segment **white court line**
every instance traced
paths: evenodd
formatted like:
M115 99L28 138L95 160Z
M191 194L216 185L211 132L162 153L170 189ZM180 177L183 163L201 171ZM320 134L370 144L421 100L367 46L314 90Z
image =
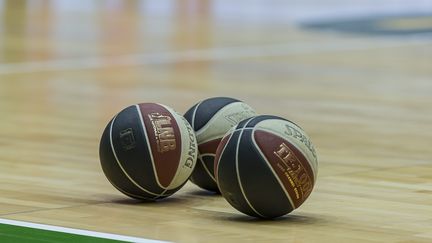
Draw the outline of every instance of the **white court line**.
M432 43L431 39L425 38L389 40L385 39L374 38L365 40L359 39L351 40L335 41L327 40L327 42L321 41L289 43L267 45L247 46L239 46L205 49L201 49L178 51L155 53L129 54L116 56L92 57L87 57L71 59L61 59L55 60L0 64L0 75L23 73L28 73L52 71L66 71L88 69L93 69L126 66L136 66L152 64L167 64L180 62L203 61L216 61L234 59L265 57L273 57L286 56L300 54L310 54L330 52L364 50L375 49L427 44Z
M123 241L141 243L163 243L167 241L152 240L141 238L127 236L114 234L104 233L92 231L76 229L57 226L55 226L33 223L20 221L5 219L0 219L0 224L19 226L24 227L44 230L58 232L73 234L78 235L95 237L100 238L116 240Z

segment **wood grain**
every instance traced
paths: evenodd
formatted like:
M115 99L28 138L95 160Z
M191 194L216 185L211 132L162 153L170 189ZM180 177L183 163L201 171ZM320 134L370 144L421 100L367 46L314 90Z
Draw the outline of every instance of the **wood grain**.
M149 1L82 1L72 6L61 7L50 1L2 1L0 13L0 217L4 218L180 242L235 242L239 241L306 242L432 242L432 155L431 151L432 97L432 40L425 38L372 37L305 31L289 21L272 21L249 15L239 19L214 10L216 1L181 1L169 3L170 11L151 7ZM316 187L305 204L288 216L273 221L261 221L240 214L219 196L212 195L189 183L178 194L157 203L142 203L127 198L115 190L104 177L98 159L98 143L104 127L111 117L126 106L140 102L160 102L184 112L199 100L213 96L230 96L243 100L262 114L275 114L292 120L304 128L314 143L319 157L319 172ZM277 8L281 1L268 1Z

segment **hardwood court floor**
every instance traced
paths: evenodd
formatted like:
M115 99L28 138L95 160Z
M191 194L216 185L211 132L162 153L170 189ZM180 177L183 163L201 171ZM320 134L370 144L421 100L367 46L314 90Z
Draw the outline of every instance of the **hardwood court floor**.
M290 1L257 1L246 6L228 1L181 1L160 3L156 1L6 1L0 2L0 218L10 219L154 239L185 242L235 242L239 241L306 242L432 242L432 236L432 38L425 36L374 36L303 29L282 9L290 9ZM127 198L114 189L105 178L99 165L98 146L100 136L109 119L125 106L140 102L157 102L166 104L183 113L200 99L214 96L230 96L244 100L262 114L275 114L295 121L308 132L316 146L320 164L317 184L311 196L302 207L285 217L269 221L263 221L244 216L230 207L223 198L206 192L189 183L175 195L157 203L143 203ZM314 7L306 4L305 9Z

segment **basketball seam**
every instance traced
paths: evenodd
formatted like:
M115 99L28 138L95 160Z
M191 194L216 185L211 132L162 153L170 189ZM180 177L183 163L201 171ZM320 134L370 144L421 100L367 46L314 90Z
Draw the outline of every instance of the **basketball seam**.
M140 189L145 192L155 196L158 196L158 194L147 190L139 185L135 180L133 180L123 167L117 156L115 149L113 145L112 131L113 125L117 116L113 118L113 119L110 126L110 143L112 151L117 163L125 175L132 183L133 184Z
M207 129L211 124L212 120L216 119L217 114L221 112L224 109L229 106L238 103L242 103L239 101L234 101L223 106L217 111L213 115L197 132L196 130L196 135L197 137ZM216 178L212 174L207 166L204 162L200 156L200 162L208 176L216 183ZM204 141L200 141L200 144L208 142L223 137L223 133L222 135L216 135L213 137L209 138ZM196 107L193 113L193 123L195 123L195 117L198 106L202 104L204 102L200 102Z
M262 217L265 217L257 211L251 204L246 195L244 191L243 186L241 182L239 170L238 160L239 154L239 149L240 141L241 141L244 130L243 128L240 132L237 143L236 150L235 162L236 168L237 178L241 192L245 200L251 209L258 215ZM249 121L244 125L246 125L251 121Z
M137 197L138 198L142 199L146 199L148 200L153 198L148 198L136 195L132 193L128 192L127 191L122 189L118 186L108 177L106 177L107 179L113 186L114 187L121 192L129 196Z
M172 184L180 173L181 172L180 167L181 166L183 161L181 161L184 155L182 146L184 146L183 141L182 131L179 124L179 120L182 120L183 123L185 121L187 120L183 118L184 120L183 122L182 118L182 116L178 115L177 117L177 113L172 109L171 108L161 104L160 105L164 107L169 111L171 112L176 122L178 129L179 127L181 146L180 153L178 164L175 175L173 176L172 180L168 186L167 185L167 190L173 190L177 188L168 189ZM188 147L190 146L186 146L186 148ZM182 185L183 183L179 184Z
M234 132L230 134L232 135L230 136L222 149L220 154L223 155L224 152L227 146L231 139L232 139L233 135ZM219 156L219 159L217 165L217 171L219 171L220 161L222 157L223 156ZM218 182L217 184L218 180L218 174L215 174L216 183L218 186L219 188ZM221 142L223 139L222 137L222 139Z
M211 173L204 162L204 159L203 161L202 156L204 155L200 154L199 159L201 163L204 168L204 169L211 179L215 182L216 182L216 180L214 176L213 177Z
M224 152L231 139L232 139L233 135L236 131L239 131L243 129L241 128L237 128L231 132L230 135L230 136L222 149L220 154L223 155ZM219 171L220 161L222 157L223 156L220 156L218 161L217 162L217 171ZM216 184L217 182L217 184L219 188L218 181L218 174L215 174ZM226 135L222 137L221 141L223 140L225 136L229 135L230 134L226 134ZM251 128L243 128L246 129L253 129ZM250 118L248 119L252 119L254 118Z
M227 134L229 130L221 137L217 136L217 137L210 139L207 140L207 141L200 143L200 144L211 141L217 139L219 139L220 137L221 141ZM237 131L241 131L242 129L249 130L247 129L251 130L254 128L249 128L244 127L240 128L237 128L230 133L232 134ZM252 118L246 118L248 119L252 119L255 117L250 117ZM251 121L246 122L248 123Z
M293 202L291 197L283 184L279 177L271 166L270 163L266 157L263 153L260 147L256 142L254 135L254 134L256 130L254 129L251 134L251 138L253 143L262 157L265 162L267 166L274 175L284 192L292 207L294 209L296 208L294 202Z
M254 129L252 128L246 128L247 125L251 122L252 122L252 120L256 117L250 117L252 118L248 118L248 119L242 127L239 127L234 130L250 129Z
M191 122L190 126L191 125L194 131L195 131L195 118L198 107L202 104L203 101L200 102L196 105L194 110L192 114Z
M144 132L144 136L146 140L147 146L149 153L153 170L156 183L157 183L160 188L165 189L159 194L154 195L156 196L155 199L159 197L165 193L168 189L160 184L157 174L157 170L156 170L151 146L149 140L142 114L140 110L140 109L139 105L135 105L137 109L138 114L142 128L143 132Z
M318 172L316 171L317 169L312 166L312 164L308 159L309 155L308 157L296 144L292 143L289 143L293 146L304 156L311 169L311 170L314 175L314 181L316 181L316 177ZM258 130L270 133L279 137L281 137L285 140L288 140L271 130L264 128L260 127L258 128L254 127L253 133L254 132Z
M200 154L201 158L203 156L215 156L215 154L213 153L202 153Z
M203 158L202 160L202 156L207 155L211 155L215 156L215 154L208 153L204 154L199 153L199 155L200 161L204 169L211 179L216 183L217 183L215 176L213 176L206 164L205 165ZM212 140L208 140L210 141L214 140L213 138Z
M149 200L153 200L158 197L145 197L137 195L134 194L126 191L119 187L115 184L109 179L108 180L116 189L125 194L131 197L135 197L140 199Z

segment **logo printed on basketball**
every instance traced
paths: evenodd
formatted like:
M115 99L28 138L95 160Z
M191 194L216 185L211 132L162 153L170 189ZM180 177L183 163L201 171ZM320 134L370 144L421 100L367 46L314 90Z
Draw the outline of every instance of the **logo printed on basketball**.
M297 200L301 199L302 201L306 199L312 191L313 185L312 179L308 175L305 169L299 160L295 155L293 151L283 142L273 153L279 158L282 163L278 163L277 166L284 174L289 181L295 192Z
M195 134L191 126L187 125L188 124L187 120L183 117L181 117L184 122L185 122L189 140L189 147L188 156L186 159L186 161L183 166L186 167L193 168L193 167L195 160L197 151L196 150L197 147L196 142Z
M151 122L156 136L157 148L158 152L162 153L167 152L171 150L175 150L176 148L176 141L173 128L172 127L171 121L171 117L163 115L159 113L152 113L148 115L148 116Z
M241 121L245 119L255 115L255 112L251 110L243 110L245 111L241 111L229 114L225 116L225 119L229 122L230 122L232 126L234 126L238 124Z
M286 129L285 134L293 137L301 142L306 145L306 146L312 154L316 160L316 158L317 158L315 149L314 147L308 138L302 134L299 130L289 125L285 125Z
M128 128L123 130L121 130L119 135L121 142L122 148L125 150L130 150L136 147L136 144L135 139L133 134L133 130L132 128Z

